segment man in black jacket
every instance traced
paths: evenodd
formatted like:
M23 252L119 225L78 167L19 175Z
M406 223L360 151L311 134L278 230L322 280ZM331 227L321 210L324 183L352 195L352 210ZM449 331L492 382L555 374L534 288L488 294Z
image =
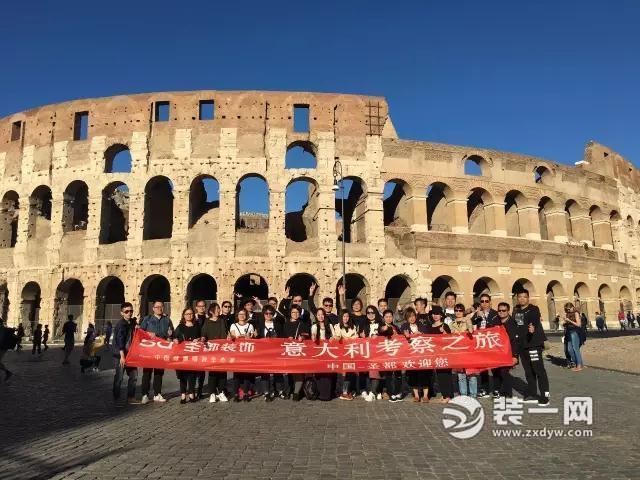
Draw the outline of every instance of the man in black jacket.
M197 300L195 304L195 311L194 322L201 328L201 330L208 318L206 310L206 302L203 300ZM197 386L195 399L203 399L203 389L206 377L206 371L196 371Z
M517 326L515 321L510 314L510 305L505 302L500 302L497 307L498 321L505 329L508 335L510 343L512 355L512 365L498 368L492 369L493 381L493 388L494 398L498 398L501 396L508 398L512 398L512 388L513 380L510 371L518 362L518 347Z
M124 372L126 371L128 377L127 390L127 402L130 404L139 404L140 402L135 399L138 369L135 367L125 367L125 361L126 355L132 341L137 324L136 318L132 316L133 312L133 305L127 301L121 304L121 318L115 328L114 343L115 351L114 355L115 359L115 373L113 385L113 394L114 400L119 399Z
M485 293L480 295L480 305L471 319L475 331L496 326L500 324L497 311L492 308L491 303L491 298L489 294ZM487 370L481 372L479 379L480 381L478 398L483 398L488 396L491 389L489 374ZM495 387L493 389L495 392Z
M517 293L517 301L518 305L514 308L513 317L517 326L518 344L519 355L524 369L527 383L527 391L524 399L525 403L537 403L541 406L549 405L549 383L543 360L544 343L547 339L541 323L541 316L538 307L529 303L529 292L524 289ZM540 392L540 397L536 396L538 387Z
M297 294L290 297L290 290L288 286L285 291L285 297L281 301L278 309L287 319L290 318L290 311L291 307L295 305L299 308L301 321L310 332L311 325L311 317L309 311L302 308L303 299L301 295Z

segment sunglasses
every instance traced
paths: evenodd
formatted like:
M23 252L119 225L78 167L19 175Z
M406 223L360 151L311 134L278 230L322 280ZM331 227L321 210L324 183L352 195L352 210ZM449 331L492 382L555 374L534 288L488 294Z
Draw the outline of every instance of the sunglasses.
M486 299L482 299L481 301L480 299L480 303L490 303L490 300Z
M326 303L322 305L325 307L333 307L333 304L331 303Z
M266 316L271 316L274 314L270 312L264 312L263 315Z
M126 310L121 311L126 314L131 313L133 313L133 310L128 309Z
M372 311L367 311L366 314L369 315L375 315L376 312Z
M463 312L464 314L464 310L462 309L455 309L454 312Z
M231 305L222 305L222 308L231 308Z
M509 311L505 309L498 309L498 312L501 313L506 313Z

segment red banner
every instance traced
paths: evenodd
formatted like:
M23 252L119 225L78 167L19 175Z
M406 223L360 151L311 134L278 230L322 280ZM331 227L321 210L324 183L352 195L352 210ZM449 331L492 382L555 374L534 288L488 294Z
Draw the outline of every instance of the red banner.
M179 370L244 372L251 373L308 373L347 372L452 368L484 369L512 365L509 337L503 327L495 327L474 332L473 335L417 335L408 340L403 336L379 337L338 341L334 340L317 342L282 339L254 339L218 340L205 342L193 341L179 343L163 340L137 328L126 359L127 366Z

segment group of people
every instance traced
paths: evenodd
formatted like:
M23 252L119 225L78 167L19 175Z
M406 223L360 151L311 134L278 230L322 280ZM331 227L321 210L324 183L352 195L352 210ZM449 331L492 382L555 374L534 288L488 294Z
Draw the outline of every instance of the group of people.
M525 289L517 294L517 304L513 311L508 303L500 302L494 310L490 295L482 293L479 303L471 308L457 302L456 294L450 291L446 294L442 305L431 305L425 298L417 298L412 305L390 310L386 299L380 299L377 304L365 306L361 299L355 298L347 309L344 288L340 288L336 302L330 297L322 298L322 306L316 306L313 299L317 286L311 285L307 309L303 307L303 297L298 294L290 295L289 288L280 302L274 297L269 298L263 307L255 298L242 299L234 313L231 301L207 304L203 299L182 311L177 326L164 312L164 304L159 301L153 303L152 312L138 323L131 303L126 302L121 305L121 318L114 329L115 375L113 385L113 397L119 399L125 372L127 376L127 402L132 403L166 402L162 392L164 369L142 368L141 400L136 399L138 368L127 366L125 360L136 328L140 328L158 337L176 342L247 338L276 338L320 341L381 336L405 338L409 342L419 334L462 334L496 326L505 328L511 343L512 357L511 365L484 371L461 369L374 371L340 374L254 374L236 372L176 371L180 384L180 403L194 402L206 397L204 383L208 379L208 402L249 401L261 396L269 402L277 398L297 401L307 394L307 384L311 378L319 400L327 401L336 398L349 401L359 396L368 401L387 399L392 402L401 401L408 394L415 403L426 403L440 394L440 402L447 402L457 393L474 397L511 397L513 380L510 371L517 363L522 363L528 385L523 401L543 405L549 404L549 383L543 360L543 350L546 339L538 308L529 303L529 294Z

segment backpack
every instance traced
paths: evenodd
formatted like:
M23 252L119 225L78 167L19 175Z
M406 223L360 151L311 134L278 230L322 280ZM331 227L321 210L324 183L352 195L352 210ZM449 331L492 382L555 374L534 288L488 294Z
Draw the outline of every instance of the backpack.
M303 387L303 391L306 399L311 400L315 400L319 397L319 393L315 378L309 376L304 382Z
M13 329L5 327L0 327L2 330L2 341L0 345L0 349L5 350L13 350L16 346L18 342L18 338Z

